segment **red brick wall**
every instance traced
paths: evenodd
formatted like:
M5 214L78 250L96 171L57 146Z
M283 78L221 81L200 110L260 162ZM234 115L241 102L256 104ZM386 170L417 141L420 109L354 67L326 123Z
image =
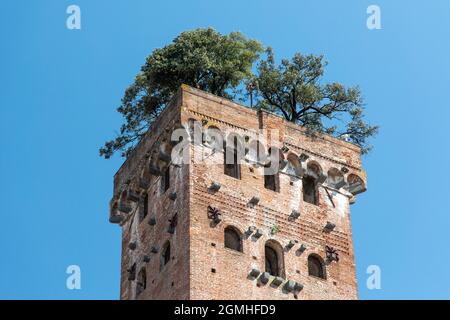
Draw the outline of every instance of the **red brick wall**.
M222 152L213 153L205 146L191 144L191 163L174 169L170 189L165 195L159 195L159 177L154 177L150 190L150 212L146 220L154 213L158 223L154 226L149 226L146 221L130 220L122 225L123 237L121 299L134 299L135 281L128 281L127 268L132 261L137 261L137 273L140 266L145 265L147 269L147 288L138 299L357 299L357 291L350 217L350 199L352 195L345 191L319 187L319 206L302 201L302 180L284 173L279 173L279 192L265 189L261 166L243 161L241 165L241 180L224 175ZM311 161L318 163L325 174L331 168L339 169L343 167L365 179L361 169L359 148L355 146L328 136L312 137L305 135L304 129L265 112L260 115L254 110L240 106L232 102L183 85L171 106L161 117L159 126L149 133L131 158L127 160L115 177L115 195L122 189L126 181L134 179L138 171L146 164L145 153L151 152L168 127L177 127L177 118L186 129L190 118L203 121L203 128L213 125L225 133L232 132L253 137L260 129L278 129L278 139L271 142L271 146L286 146L290 149L285 155L306 153ZM281 286L277 288L248 278L249 271L254 268L264 271L264 244L270 238L284 246L291 240L299 241L292 249L284 251L285 278L302 284L304 288L296 295L284 292ZM328 263L326 267L326 281L308 275L307 258L312 252L325 259L325 245L338 249L340 261ZM236 227L243 234L251 225L261 229L265 234L259 239L243 237L243 253L224 248L224 228L229 225ZM160 272L159 267L160 252L152 255L150 263L142 263L142 257L154 243L161 247L166 239L171 239L173 260ZM222 214L222 221L213 228L207 216L207 206L217 207ZM179 220L174 236L166 232L167 220L174 212L178 212ZM193 162L194 154L205 152L208 156L202 163ZM331 233L322 230L328 220L337 226ZM213 181L222 185L218 192L212 192L207 189ZM301 213L301 217L291 222L289 216L293 208ZM254 196L260 197L260 202L253 208L247 203ZM139 247L131 252L128 248L128 243L137 239ZM177 199L173 202L166 195L173 191L177 191ZM308 248L301 255L297 250L302 243ZM278 230L274 235L269 232L275 224Z

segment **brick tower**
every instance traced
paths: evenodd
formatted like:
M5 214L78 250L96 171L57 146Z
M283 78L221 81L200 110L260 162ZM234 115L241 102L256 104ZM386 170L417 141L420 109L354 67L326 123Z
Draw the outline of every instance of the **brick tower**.
M121 299L357 299L357 289L349 205L355 201L355 195L365 191L366 177L361 167L360 150L357 146L329 136L307 134L303 128L272 114L244 107L233 102L183 85L160 117L114 176L114 194L110 204L110 222L118 224L122 227Z

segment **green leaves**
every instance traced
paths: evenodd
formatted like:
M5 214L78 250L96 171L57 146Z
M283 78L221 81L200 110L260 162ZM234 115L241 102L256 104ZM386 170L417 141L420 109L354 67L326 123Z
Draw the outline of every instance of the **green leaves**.
M259 99L257 107L277 113L289 120L307 128L310 133L320 132L332 135L354 143L361 147L363 153L367 153L371 147L366 140L377 133L378 127L367 124L363 118L363 101L359 87L346 87L339 83L322 84L321 79L324 73L325 66L327 65L322 56L295 54L291 60L283 59L280 65L276 65L272 50L270 48L266 50L267 58L259 63L256 79L259 90Z
M249 39L239 32L223 35L211 28L183 32L174 39L172 43L162 48L156 49L149 55L133 83L126 89L120 105L117 110L123 116L125 121L115 139L106 142L100 150L100 156L107 158L119 151L125 158L146 132L182 84L186 84L222 97L233 99L245 87L252 106L280 114L288 120L294 122L307 128L310 133L323 132L352 142L360 146L364 153L371 149L366 140L376 134L378 127L367 124L363 118L363 100L358 87L346 87L339 83L322 84L321 79L327 64L322 56L296 54L290 59L283 59L278 66L271 48L266 48L266 58L259 61L256 76L252 71L253 65L263 51L263 47L258 41Z
M127 156L149 128L153 122L182 84L186 84L217 95L233 99L232 91L236 89L244 79L252 75L252 66L263 50L261 44L257 41L248 39L239 32L234 32L227 35L222 35L211 28L182 32L172 43L162 48L156 49L147 58L134 82L125 92L122 102L117 111L123 115L125 122L115 140L107 141L100 151L100 155L109 158L117 151L121 151L123 156Z

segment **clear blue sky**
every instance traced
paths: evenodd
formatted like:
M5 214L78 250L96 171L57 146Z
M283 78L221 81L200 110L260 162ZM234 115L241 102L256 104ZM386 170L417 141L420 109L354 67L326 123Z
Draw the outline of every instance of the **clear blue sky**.
M59 0L11 0L2 2L0 9L0 215L2 226L0 234L0 298L115 299L119 297L119 276L121 247L120 228L108 223L108 202L112 194L113 175L123 161L118 156L106 162L97 155L99 146L114 135L122 120L116 110L124 90L132 81L146 57L153 49L167 44L179 33L187 29L212 26L222 33L238 30L273 47L278 57L289 57L295 52L324 54L329 62L326 78L350 85L359 84L366 99L368 120L381 126L380 134L374 141L374 152L363 159L369 181L367 193L359 196L356 204L352 206L352 220L360 298L450 298L450 208L449 195L450 81L450 2L446 0L424 1L351 0L229 1ZM380 5L382 12L382 30L367 30L366 25L366 8L371 4ZM66 266L78 264L82 272L82 290L66 290ZM66 7L71 4L79 4L82 14L82 30L66 29ZM373 264L380 265L382 272L382 290L366 289L366 267Z

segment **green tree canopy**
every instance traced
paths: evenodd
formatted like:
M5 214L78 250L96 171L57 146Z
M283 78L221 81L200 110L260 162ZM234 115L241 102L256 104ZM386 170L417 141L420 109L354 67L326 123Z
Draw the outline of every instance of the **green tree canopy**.
M371 148L366 140L377 133L378 127L370 125L363 120L364 104L359 87L346 87L339 83L322 84L321 80L326 64L322 56L295 54L291 60L283 59L280 65L276 64L272 50L268 48L267 53L267 58L259 63L257 75L252 80L253 85L260 97L257 107L276 113L291 121L307 128L310 133L322 132L352 142L361 147L363 153L367 153Z
M133 84L126 90L121 104L117 110L126 119L116 138L107 142L100 150L100 156L109 157L119 150L126 157L149 128L182 84L186 84L222 97L234 99L244 84L251 99L252 106L255 92L256 107L276 113L295 123L306 127L311 134L321 132L352 142L361 147L363 153L369 152L371 146L367 143L368 138L376 134L379 127L370 125L364 121L364 104L359 87L346 87L339 83L321 84L326 64L322 56L295 54L291 60L284 59L277 66L271 48L266 49L267 57L259 61L256 76L252 71L252 67L263 51L262 45L257 41L249 39L237 31L224 36L211 28L184 32L174 39L172 43L162 48L154 50L147 58Z
M211 28L182 32L172 43L162 48L154 50L147 58L133 84L126 90L121 104L117 110L125 119L125 123L121 126L120 131L115 140L107 141L100 151L100 156L108 158L118 150L125 156L132 150L182 84L186 84L222 97L233 98L233 92L241 83L244 79L251 76L253 65L263 51L261 44L254 40L248 39L239 32L234 32L227 35L222 35Z

